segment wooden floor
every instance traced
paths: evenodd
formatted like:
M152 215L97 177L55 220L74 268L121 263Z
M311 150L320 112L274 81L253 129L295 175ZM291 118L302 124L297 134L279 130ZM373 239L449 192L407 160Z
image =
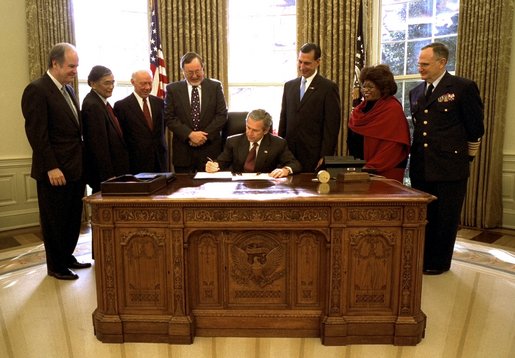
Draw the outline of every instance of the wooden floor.
M59 281L46 275L43 246L34 232L2 234L19 243L0 250L0 358L57 357L106 357L127 358L131 357L214 358L300 358L321 357L325 358L384 357L400 358L409 357L465 357L515 357L515 235L513 231L482 232L474 229L461 229L456 246L451 271L440 276L424 276L422 299L422 307L428 318L425 338L416 347L398 347L386 345L356 345L340 347L324 347L319 339L255 338L213 338L197 337L193 345L174 345L141 343L103 344L94 337L91 314L96 306L94 269L78 270L79 281ZM75 254L82 261L91 261L90 230L85 226Z

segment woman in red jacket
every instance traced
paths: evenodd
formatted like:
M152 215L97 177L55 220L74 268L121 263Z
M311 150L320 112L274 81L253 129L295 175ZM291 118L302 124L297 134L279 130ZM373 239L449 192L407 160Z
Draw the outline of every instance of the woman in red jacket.
M352 111L349 123L349 127L354 133L363 136L363 153L366 164L364 168L376 174L402 182L410 149L410 137L408 123L401 104L395 96L397 88L393 75L388 66L382 65L366 67L361 71L360 76L361 87L364 101Z

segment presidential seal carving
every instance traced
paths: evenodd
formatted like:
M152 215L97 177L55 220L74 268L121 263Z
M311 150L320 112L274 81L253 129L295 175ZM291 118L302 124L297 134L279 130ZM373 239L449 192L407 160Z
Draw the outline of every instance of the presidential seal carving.
M248 286L251 282L263 289L270 285L285 274L285 250L281 245L264 237L262 238L258 235L253 234L252 236L236 245L230 246L230 254L232 263L231 270L231 278L241 285Z

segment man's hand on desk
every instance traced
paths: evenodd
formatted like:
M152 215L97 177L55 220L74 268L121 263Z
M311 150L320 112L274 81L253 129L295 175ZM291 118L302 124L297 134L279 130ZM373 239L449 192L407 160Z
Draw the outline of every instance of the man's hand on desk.
M290 169L289 169L286 167L282 168L278 168L269 173L269 177L270 176L274 178L279 178L288 176L290 173Z

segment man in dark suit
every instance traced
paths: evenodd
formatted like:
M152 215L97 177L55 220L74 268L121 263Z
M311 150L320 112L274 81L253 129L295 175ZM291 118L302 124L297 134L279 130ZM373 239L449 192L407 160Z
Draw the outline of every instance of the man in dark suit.
M205 78L204 71L204 64L201 56L193 52L188 52L180 59L180 65L183 71L184 80L172 83L167 86L167 93L165 101L165 118L167 126L173 134L173 149L172 154L175 171L179 173L192 173L198 171L203 171L208 157L215 158L222 150L221 131L227 120L227 108L221 83L213 79Z
M88 77L88 83L92 89L84 98L81 111L84 130L84 138L86 149L87 182L94 192L100 191L102 181L130 172L129 163L129 158L122 130L118 120L107 100L112 94L115 82L113 74L109 68L97 65L92 68Z
M215 162L211 161L207 162L205 168L207 172L215 172L219 170L230 170L234 172L256 172L269 173L270 176L275 178L284 177L301 171L301 166L299 161L295 159L286 142L283 138L270 134L269 131L272 126L272 118L267 112L261 109L252 110L247 116L246 123L246 133L230 136L226 141L223 152L219 155Z
M134 87L134 92L127 97L115 103L114 111L121 125L129 153L130 169L132 174L137 174L143 172L168 172L167 149L164 134L164 126L163 113L164 103L162 99L150 94L152 87L152 74L150 70L140 70L133 73L131 78L131 82Z
M73 255L80 232L82 213L82 198L84 194L85 186L83 179L83 147L79 106L71 85L77 73L78 57L75 47L67 43L58 43L49 52L48 70L42 77L32 82L26 87L22 96L21 106L25 121L26 134L33 151L31 175L37 182L38 201L41 225L45 249L48 274L58 279L69 280L77 279L78 275L70 269L90 268L91 263L79 263Z
M418 61L419 72L424 82L409 92L410 108L414 125L414 130L409 171L412 187L434 195L438 198L428 206L423 269L425 274L437 275L449 270L468 179L470 163L478 151L480 138L484 135L483 106L477 85L473 81L449 74L446 70L449 52L445 44L433 43L422 48Z
M338 86L333 82L321 76L318 71L322 51L318 45L311 43L306 43L301 47L298 58L298 69L301 76L286 83L284 87L278 134L287 140L289 147L295 156L301 163L304 172L314 172L321 166L324 156L331 156L335 154L341 119L341 110Z

